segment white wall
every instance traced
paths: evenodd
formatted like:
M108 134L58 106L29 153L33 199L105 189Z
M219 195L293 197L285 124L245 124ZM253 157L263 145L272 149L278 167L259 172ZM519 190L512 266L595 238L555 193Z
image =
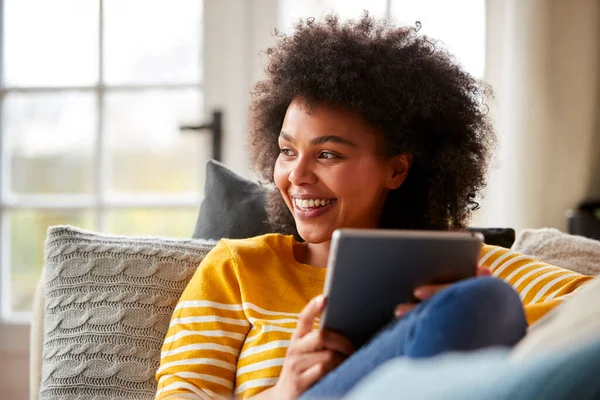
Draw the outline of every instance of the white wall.
M224 110L223 162L237 172L249 176L249 170L245 142L247 123L247 112L250 98L249 94L252 84L262 77L264 57L259 54L275 43L275 37L271 34L277 23L277 0L237 0L225 8L220 0L206 0L204 9L205 21L204 31L205 43L205 109L206 115L216 109Z
M28 398L29 388L29 326L25 325L5 325L0 325L0 397L4 399L14 399L16 400Z
M566 230L566 211L577 206L580 201L600 195L600 120L598 112L600 104L600 3L595 0L527 0L487 0L486 80L494 87L496 98L491 110L500 139L500 146L497 156L498 167L491 170L486 201L483 210L486 225L509 226L517 229L551 227Z

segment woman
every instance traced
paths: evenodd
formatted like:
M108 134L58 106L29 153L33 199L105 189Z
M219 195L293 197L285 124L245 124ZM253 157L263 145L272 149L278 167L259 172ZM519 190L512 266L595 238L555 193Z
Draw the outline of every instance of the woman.
M491 346L513 346L525 333L527 323L540 317L589 278L539 263L504 249L484 245L478 277L449 286L420 287L414 294L422 301L419 305L398 305L396 320L360 349L354 350L348 340L332 332L314 330L325 304L322 292L332 232L340 227L455 230L465 228L476 197L485 184L485 170L495 137L482 100L488 89L465 72L433 40L418 36L415 28L395 28L365 16L358 21L341 24L334 15L319 23L311 19L297 25L294 35L282 38L276 47L268 50L267 78L256 85L253 95L249 144L253 166L264 179L278 187L268 201L268 212L276 229L289 235L274 234L243 240L224 240L208 255L189 284L175 310L163 349L161 366L158 371L158 398L252 397L270 399L341 397L376 366L393 357L428 357L447 351L465 351ZM488 268L519 290L525 304L525 313L519 296L510 285L490 275ZM292 234L302 237L302 244Z

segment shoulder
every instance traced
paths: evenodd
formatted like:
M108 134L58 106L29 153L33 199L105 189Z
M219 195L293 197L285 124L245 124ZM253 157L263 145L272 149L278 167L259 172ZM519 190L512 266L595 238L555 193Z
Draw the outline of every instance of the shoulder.
M238 281L244 277L248 278L249 271L256 272L256 268L262 268L281 264L286 251L286 246L293 246L293 237L276 234L269 234L246 239L221 239L211 251L205 257L196 271L194 279L197 280L196 285L200 282L230 282Z
M283 256L293 245L293 237L279 234L267 234L245 239L222 239L217 247L220 247L223 252L227 252L231 258L238 262L247 260L260 259L264 260L272 257L283 258Z

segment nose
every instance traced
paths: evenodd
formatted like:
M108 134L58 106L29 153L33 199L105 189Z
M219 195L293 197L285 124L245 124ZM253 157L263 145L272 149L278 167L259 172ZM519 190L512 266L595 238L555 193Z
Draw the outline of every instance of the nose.
M315 174L314 167L310 159L306 157L298 157L294 165L293 165L288 178L291 183L297 186L300 186L304 184L312 184L316 183L317 179L317 175Z

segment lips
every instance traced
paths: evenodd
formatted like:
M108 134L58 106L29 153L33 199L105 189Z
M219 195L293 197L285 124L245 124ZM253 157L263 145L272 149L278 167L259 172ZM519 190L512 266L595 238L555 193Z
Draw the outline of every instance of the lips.
M294 206L294 215L300 219L308 219L318 217L325 214L330 210L331 210L337 199L327 199L315 197L301 196L293 196L291 200Z

